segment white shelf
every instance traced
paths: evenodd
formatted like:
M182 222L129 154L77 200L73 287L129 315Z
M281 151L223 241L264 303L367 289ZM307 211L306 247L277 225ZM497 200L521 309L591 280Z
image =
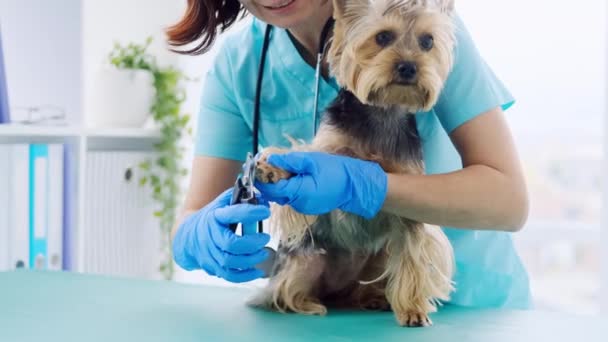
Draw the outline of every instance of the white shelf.
M83 132L86 142L88 150L132 150L143 151L152 150L155 143L160 142L160 134L158 130L146 129L131 129L122 128L118 129L85 129Z
M50 126L11 124L0 124L0 144L41 144L64 143L71 145L69 152L73 161L70 168L71 176L68 181L72 183L72 216L68 219L73 222L72 239L72 262L71 269L78 272L85 270L87 266L84 259L84 248L88 232L85 223L84 209L86 204L87 194L92 189L87 189L85 179L88 172L87 160L93 151L131 151L146 152L153 151L154 145L160 141L160 134L158 130L144 128L140 129L134 129L122 128L118 129L102 128L97 129L78 126Z
M8 124L0 124L0 136L29 136L27 135L38 136L51 137L55 136L59 137L64 136L74 136L79 134L77 127L71 126L40 126L30 125Z
M6 124L0 124L0 143L5 144L34 143L45 143L72 142L80 138L79 130L74 127L48 127Z
M116 137L121 138L125 137L132 138L155 138L159 137L159 133L157 130L149 129L142 129L120 128L109 128L95 129L89 128L84 130L86 135L92 137Z
M106 128L102 129L86 128L75 126L42 126L28 125L0 124L0 144L31 143L51 143L64 142L81 143L88 150L136 150L141 151L152 150L155 143L160 142L160 134L158 130L150 129L138 129L122 128L114 129Z

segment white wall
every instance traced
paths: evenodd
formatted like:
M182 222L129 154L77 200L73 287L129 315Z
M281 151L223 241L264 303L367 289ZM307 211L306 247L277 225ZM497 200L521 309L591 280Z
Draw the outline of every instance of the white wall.
M24 106L55 105L65 108L69 119L77 120L82 110L81 92L81 24L80 17L81 7L80 0L0 0L0 24L2 28L9 97L11 107ZM13 112L13 119L18 119Z
M580 0L576 2L545 0L484 0L458 0L456 6L482 55L515 96L517 104L507 112L507 119L511 124L518 143L536 139L540 136L561 139L562 132L569 131L577 141L596 139L601 139L602 111L604 94L600 86L603 78L598 66L602 66L604 50L603 44L604 28L606 1ZM572 113L578 113L576 120L572 120ZM546 129L550 120L551 130Z
M608 102L607 107L605 121L605 128L604 151L605 155L604 168L604 175L603 183L604 181L603 211L603 219L601 237L602 242L601 243L603 254L601 262L602 267L601 284L601 297L602 301L601 312L608 317ZM608 81L608 74L607 79Z
M608 23L604 20L604 29L606 33L605 52L606 50L606 69L604 83L604 94L605 98L604 103L605 107L604 124L604 192L602 209L604 214L602 225L601 240L602 252L603 250L601 265L602 269L601 282L601 292L600 299L602 300L601 311L603 315L608 316ZM608 19L608 6L606 6L606 13Z
M89 113L92 100L95 76L101 67L108 64L108 55L116 42L125 45L129 43L143 44L148 36L153 36L154 42L148 51L158 56L158 62L162 65L175 64L178 56L169 52L166 46L163 30L180 19L186 1L158 0L83 0L83 35L85 39L83 45L84 71L85 113Z
M90 108L90 96L95 74L101 65L107 62L107 57L115 42L126 44L130 42L143 43L148 36L154 36L154 42L149 51L157 55L161 64L176 64L178 57L167 50L164 41L163 29L178 20L185 6L186 1L154 0L26 0L0 0L0 24L3 32L10 103L12 107L51 104L66 108L71 123L80 124Z

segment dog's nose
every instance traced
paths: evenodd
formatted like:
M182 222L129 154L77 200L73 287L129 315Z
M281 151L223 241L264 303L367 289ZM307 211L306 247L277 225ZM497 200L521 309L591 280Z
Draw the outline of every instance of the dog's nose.
M397 71L398 74L401 79L409 82L415 80L417 73L417 67L415 63L414 62L402 61L404 62L399 62L396 67Z

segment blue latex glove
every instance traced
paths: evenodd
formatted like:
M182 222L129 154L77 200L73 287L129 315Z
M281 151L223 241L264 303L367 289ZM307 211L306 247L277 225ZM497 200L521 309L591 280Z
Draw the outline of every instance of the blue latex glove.
M230 205L232 188L219 196L205 207L187 217L179 227L174 237L173 244L174 259L179 266L187 270L203 269L207 273L235 283L246 282L261 278L265 273L254 266L268 258L268 253L263 249L270 239L270 235L263 233L258 233L241 236L235 234L228 226L232 223L238 223L249 224L266 219L271 215L268 202L257 205L243 204Z
M319 152L291 152L293 153L269 155L267 163L295 174L292 178L280 181L274 184L263 184L257 181L255 185L266 199L282 205L288 204L301 213L309 215L319 215L338 209L370 219L378 213L385 201L387 190L387 175L378 163L343 156Z

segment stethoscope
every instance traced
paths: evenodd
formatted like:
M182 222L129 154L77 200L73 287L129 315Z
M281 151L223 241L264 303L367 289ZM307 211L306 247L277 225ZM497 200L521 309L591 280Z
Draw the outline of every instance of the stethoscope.
M254 155L258 154L259 137L260 105L261 90L264 72L264 69L266 57L270 40L270 34L273 29L273 25L268 25L265 32L258 72L255 97L254 105L253 136L252 150ZM334 19L330 18L326 23L323 29L320 37L315 70L315 84L313 108L313 119L314 117L312 136L315 137L318 124L318 114L317 116L319 97L319 93L322 63L326 48L326 41L330 31L334 23Z
M265 32L258 73L254 105L253 136L252 150L255 157L258 153L259 136L260 106L261 91L266 57L270 40L270 36L273 26L268 25ZM315 71L315 85L313 111L313 138L316 134L318 120L317 116L319 97L319 92L322 60L324 56L327 37L331 28L333 27L334 19L330 18L325 25L321 33ZM276 255L276 251L269 247L265 247L270 257L264 262L256 266L265 271L266 276L270 275ZM263 232L263 221L258 221L258 232Z

